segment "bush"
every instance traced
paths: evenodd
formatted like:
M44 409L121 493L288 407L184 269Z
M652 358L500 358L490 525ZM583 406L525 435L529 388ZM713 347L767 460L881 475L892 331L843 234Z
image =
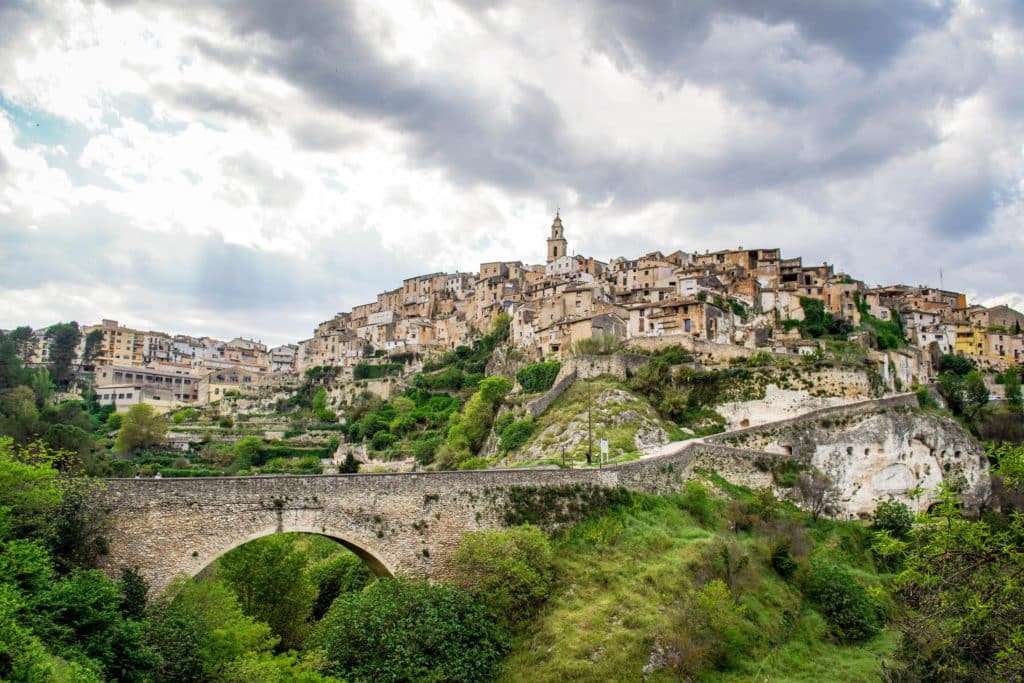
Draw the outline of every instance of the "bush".
M317 596L313 603L312 616L314 620L322 619L336 598L341 594L359 591L374 580L373 575L362 561L352 552L339 552L309 568L307 575L317 590Z
M863 641L879 632L884 622L884 608L854 577L849 571L836 565L815 563L811 567L805 586L805 595L820 607L834 634L841 642L848 643Z
M909 507L902 502L891 500L879 503L874 513L872 527L877 530L888 530L895 538L905 539L913 527L914 516Z
M778 574L784 578L789 578L799 567L795 559L793 558L789 542L785 540L780 540L772 548L770 559L771 566Z
M320 623L311 645L323 649L332 663L329 673L347 680L388 682L421 680L474 682L491 680L494 668L505 650L505 636L483 607L464 589L450 585L433 585L428 582L403 579L388 579L374 582L363 591L341 594Z
M458 468L460 470L469 470L486 469L488 465L487 459L482 457L470 457L459 463Z
M559 361L535 363L525 366L516 373L516 379L526 392L533 393L546 391L551 388L560 370L561 366Z
M541 606L551 592L554 574L553 555L549 540L541 530L531 524L504 530L492 530L473 532L463 537L453 559L457 584L472 593L494 619L516 623L524 622Z
M432 464L438 447L440 446L441 440L439 436L434 435L415 441L412 445L412 453L414 458L419 465L424 466Z
M685 485L679 503L682 508L691 514L700 525L707 526L713 523L717 512L715 504L705 486L695 481L688 481Z
M513 423L503 430L500 439L500 449L504 454L519 447L526 443L534 431L534 422L528 418Z
M377 431L372 438L370 444L373 449L380 451L385 450L393 444L396 439L394 435L385 431Z

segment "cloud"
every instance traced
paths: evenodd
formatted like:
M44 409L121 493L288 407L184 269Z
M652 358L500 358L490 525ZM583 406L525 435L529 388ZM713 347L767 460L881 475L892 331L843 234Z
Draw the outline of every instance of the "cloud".
M0 144L0 241L18 262L0 275L0 325L15 324L20 314L118 315L175 328L178 318L208 330L251 321L275 335L305 336L315 322L423 271L470 269L492 259L541 260L551 214L561 206L572 250L603 258L653 251L775 245L810 262L828 260L868 281L934 281L941 263L948 284L987 298L1013 292L1024 243L1019 227L1024 208L1023 23L1018 4L1004 0L973 2L823 2L729 0L650 4L598 0L589 4L408 2L297 3L190 0L175 4L142 1L3 4L0 21L9 30L0 55ZM27 136L18 122L27 115L47 121L48 135ZM47 301L62 286L76 296Z

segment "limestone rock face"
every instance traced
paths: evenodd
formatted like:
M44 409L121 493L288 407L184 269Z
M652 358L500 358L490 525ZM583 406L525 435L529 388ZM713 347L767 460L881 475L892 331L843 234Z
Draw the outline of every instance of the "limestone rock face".
M952 419L905 410L886 410L880 412L836 420L807 421L764 433L748 443L750 447L788 455L827 474L839 488L841 514L851 517L871 515L879 500L896 499L915 509L924 509L937 498L938 485L943 481L955 484L960 492L966 509L976 510L987 501L991 488L988 464L983 448Z
M620 438L627 433L631 435L633 449L641 452L667 444L669 440L668 432L661 426L655 411L628 392L618 389L606 389L594 397L591 413L594 439L593 448L597 451L599 438L613 429L618 429ZM550 457L561 452L563 446L568 453L586 449L588 436L588 416L586 410L571 416L567 423L556 422L544 428L516 457L527 460ZM624 448L621 440L613 440L610 445L612 458L623 453Z

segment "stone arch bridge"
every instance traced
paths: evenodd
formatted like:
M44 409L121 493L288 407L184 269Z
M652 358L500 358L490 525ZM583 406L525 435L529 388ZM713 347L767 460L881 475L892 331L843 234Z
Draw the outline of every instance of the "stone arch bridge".
M111 514L110 553L104 559L104 569L115 575L125 568L137 568L150 583L153 594L162 591L177 575L193 576L229 550L259 537L280 532L304 532L329 536L355 552L378 575L406 575L442 579L451 576L451 557L465 532L504 526L513 492L525 488L562 487L561 505L586 487L615 488L658 494L681 490L696 468L714 470L734 483L754 488L773 485L770 463L764 459L791 458L826 470L839 485L846 514L863 514L874 499L861 501L865 490L881 490L894 466L909 473L903 489L887 491L898 496L914 485L936 486L945 471L965 478L982 501L988 476L982 451L953 423L943 427L932 417L913 415L914 394L903 395L824 409L794 418L668 446L658 454L601 469L513 469L421 473L106 480L96 502ZM914 439L929 438L937 442L915 456ZM881 421L885 428L866 429Z
M280 532L307 532L331 537L358 554L376 575L402 575L442 578L449 574L449 561L462 536L469 531L504 526L504 512L509 492L518 487L600 487L659 493L680 490L694 467L712 460L718 470L729 461L746 470L754 452L691 441L661 455L600 469L515 469L420 473L267 476L107 480L99 495L99 504L111 515L110 552L104 559L104 569L115 576L124 568L137 568L150 583L153 594L161 592L177 575L193 576L229 550L259 537Z

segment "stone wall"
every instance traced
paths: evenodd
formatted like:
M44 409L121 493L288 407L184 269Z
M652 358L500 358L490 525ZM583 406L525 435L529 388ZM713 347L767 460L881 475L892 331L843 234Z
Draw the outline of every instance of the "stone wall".
M792 458L827 472L842 491L842 508L847 517L871 513L878 498L906 498L914 486L935 487L943 478L961 480L967 506L976 506L988 494L987 464L979 446L953 422L908 409L916 399L912 394L822 410L791 420L663 447L657 454L600 469L521 469L389 474L229 477L198 479L107 480L98 504L112 513L111 550L104 567L115 576L125 567L137 567L158 593L177 575L193 576L233 547L274 532L303 532L327 535L353 549L376 573L448 578L452 554L465 532L503 525L502 506L511 487L593 485L660 494L681 490L696 468L714 470L733 483L754 488L772 486L772 460Z
M618 353L611 355L587 355L571 357L562 362L563 373L575 372L578 379L590 379L605 375L611 375L621 380L625 380L652 360L650 356L638 354Z
M673 346L679 346L697 356L704 362L712 365L726 363L732 359L746 358L759 351L765 350L727 344L720 344L695 338L691 335L679 334L645 337L634 337L625 341L625 345L629 348L641 349L649 351L655 351Z
M568 371L563 367L551 388L542 396L529 403L525 406L526 413L534 417L538 416L545 412L555 400L563 394L573 383L576 379L576 375L575 371Z

